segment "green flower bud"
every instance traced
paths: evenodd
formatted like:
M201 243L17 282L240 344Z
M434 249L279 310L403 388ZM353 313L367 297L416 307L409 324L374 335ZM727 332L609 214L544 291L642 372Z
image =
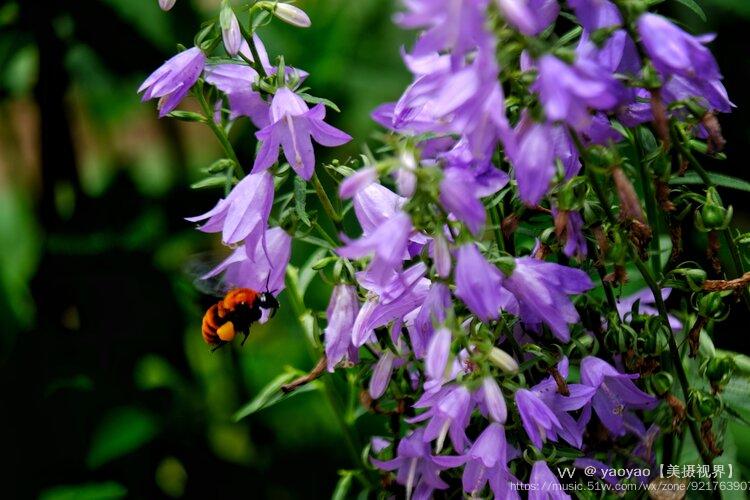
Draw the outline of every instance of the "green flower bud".
M695 390L690 395L688 403L690 414L697 420L702 421L715 415L721 406L720 402L717 397L700 390Z
M695 224L698 229L705 232L713 230L718 230L726 228L731 221L733 210L731 206L726 210L717 191L714 187L709 187L706 191L706 197L704 205L696 213L695 220Z
M498 348L493 346L488 355L488 359L490 363L508 374L514 374L518 372L519 366L515 359L508 353Z
M718 356L708 360L705 367L705 375L711 383L720 386L725 384L731 377L735 369L735 364L733 358L726 356Z
M670 273L670 277L668 285L677 288L690 291L698 291L702 290L703 285L707 277L707 273L703 269L697 268L677 268Z
M698 313L706 318L717 319L721 318L727 313L727 308L723 300L723 292L712 292L704 295L698 300Z
M670 391L672 387L674 382L673 377L670 373L662 371L657 373L651 377L651 383L655 393L660 396L662 396Z

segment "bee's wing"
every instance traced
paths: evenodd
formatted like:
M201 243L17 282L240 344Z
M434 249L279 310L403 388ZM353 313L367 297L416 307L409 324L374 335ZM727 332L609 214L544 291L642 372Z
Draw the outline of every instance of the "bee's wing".
M218 297L222 297L235 286L225 280L223 273L219 273L211 276L209 276L227 257L219 253L211 252L204 252L193 256L189 259L184 266L184 273L191 278L194 285L201 293Z

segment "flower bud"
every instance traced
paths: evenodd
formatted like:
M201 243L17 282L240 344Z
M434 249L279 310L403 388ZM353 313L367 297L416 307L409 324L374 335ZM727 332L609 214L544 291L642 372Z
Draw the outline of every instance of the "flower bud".
M705 391L696 390L690 394L689 401L689 407L691 415L698 420L701 421L707 418L714 416L721 406L719 400L714 396L705 392Z
M695 223L697 228L702 231L720 230L726 228L731 221L733 210L731 206L728 209L724 207L720 197L717 191L714 187L709 187L706 191L706 197L704 205L696 213L696 218Z
M175 5L176 1L177 0L160 0L158 1L160 8L164 11L169 11Z
M237 55L240 49L243 39L238 20L230 4L227 2L222 7L219 18L224 46L228 54L232 56Z
M704 295L698 302L698 312L701 316L712 319L721 319L727 312L727 308L723 300L724 292L712 292Z
M678 288L685 289L691 291L698 291L702 290L703 284L707 278L707 274L703 269L695 268L677 268L671 272L669 285Z
M733 358L726 356L717 356L707 361L705 368L705 375L712 384L720 386L725 384L731 377L735 369L735 364Z
M519 366L515 359L508 353L498 348L493 346L488 354L488 358L491 364L492 364L507 374L514 374L518 372Z
M436 273L443 278L448 278L450 275L452 263L450 251L447 239L441 234L437 234L433 240L433 248L432 246L433 257Z
M670 391L673 384L673 378L671 374L667 372L662 371L653 375L651 379L651 383L655 393L660 396L662 396Z
M279 19L291 25L303 28L311 27L311 21L307 14L301 9L295 6L285 3L279 3L275 5L273 13Z

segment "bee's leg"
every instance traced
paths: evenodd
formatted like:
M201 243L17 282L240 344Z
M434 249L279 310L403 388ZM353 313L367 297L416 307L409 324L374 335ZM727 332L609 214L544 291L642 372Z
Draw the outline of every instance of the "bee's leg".
M241 346L245 346L244 345L247 340L249 336L249 329L246 330L242 332L244 336L242 341L241 342Z
M220 343L212 347L210 350L212 353L216 351L228 343L226 342L220 342Z

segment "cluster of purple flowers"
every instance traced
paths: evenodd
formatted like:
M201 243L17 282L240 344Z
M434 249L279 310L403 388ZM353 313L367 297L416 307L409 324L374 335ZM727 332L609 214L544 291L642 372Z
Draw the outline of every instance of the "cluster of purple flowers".
M228 258L204 277L208 278L224 272L227 282L235 286L270 291L277 296L284 288L284 278L291 252L291 237L280 228L269 228L268 221L274 201L274 180L268 169L279 162L280 148L292 169L306 181L313 175L315 163L313 142L329 147L341 145L351 140L350 136L324 122L326 108L320 103L311 109L293 88L307 76L307 72L285 67L285 83L274 90L272 95L264 95L257 87L261 77L259 70L268 75L275 75L278 69L271 64L265 48L257 34L253 34L252 41L259 61L255 61L251 48L243 36L237 17L231 8L224 7L220 16L221 33L225 51L232 61L213 62L202 49L195 47L183 51L167 61L144 81L138 92L143 92L143 100L158 99L159 117L165 117L176 109L200 79L213 86L227 98L230 121L247 116L259 130L255 134L261 145L250 174L241 179L224 199L219 200L214 208L201 215L186 219L193 222L203 222L199 229L208 233L221 232L224 245L236 248ZM297 26L309 26L309 19L303 11L291 5L278 4L274 14ZM217 100L217 116L212 117L221 127L221 100ZM159 2L163 10L170 10L173 2ZM257 66L247 65L247 60Z
M659 14L631 14L605 0L443 0L403 0L405 10L395 17L399 26L422 30L415 44L402 58L414 79L398 100L375 109L373 119L394 133L392 162L368 163L342 181L338 196L350 204L362 233L354 239L342 232L330 258L346 264L347 271L337 273L327 311L323 339L326 369L369 362L367 389L372 400L391 397L410 407L397 416L408 424L407 431L372 443L372 464L385 473L394 471L408 498L430 498L435 490L447 489L446 474L461 475L463 492L474 497L489 487L496 498L518 498L523 485L546 484L548 489L530 488L529 498L568 498L546 461L560 445L578 454L574 465L604 467L586 441L592 428L603 430L610 440L625 439L638 450L658 429L645 429L643 412L657 407L658 399L639 388L621 353L596 357L580 351L581 339L592 341L594 334L582 327L579 296L595 288L586 266L574 267L590 254L583 205L560 193L579 175L589 147L610 147L624 139L621 129L684 116L683 103L701 107L706 114L731 110L716 62L705 46L711 36L693 37ZM211 85L222 94L212 119L219 125L245 116L255 125L260 143L252 168L212 210L187 220L201 222L200 231L220 234L233 253L206 277L222 274L237 286L281 292L294 234L269 225L275 194L274 177L281 154L298 177L308 182L316 172L313 142L332 148L352 139L326 122L322 103L310 108L297 89L306 72L271 63L259 37L245 39L233 11L225 6L220 17L221 38L230 61L213 59L199 47L187 49L165 63L142 84L143 99L159 99L159 116L170 115L193 88ZM549 260L538 237L532 252L506 252L501 221L488 225L488 211L509 197L516 208L552 215L559 246L558 261ZM597 318L599 331L614 319L626 322L633 309L656 316L654 293L642 292L621 300L608 317ZM562 9L568 9L583 28L574 47L557 47L548 40ZM269 4L276 16L298 26L310 25L305 13L288 4ZM677 329L681 322L664 313L665 322ZM711 134L696 122L695 135ZM167 10L175 2L159 2Z

